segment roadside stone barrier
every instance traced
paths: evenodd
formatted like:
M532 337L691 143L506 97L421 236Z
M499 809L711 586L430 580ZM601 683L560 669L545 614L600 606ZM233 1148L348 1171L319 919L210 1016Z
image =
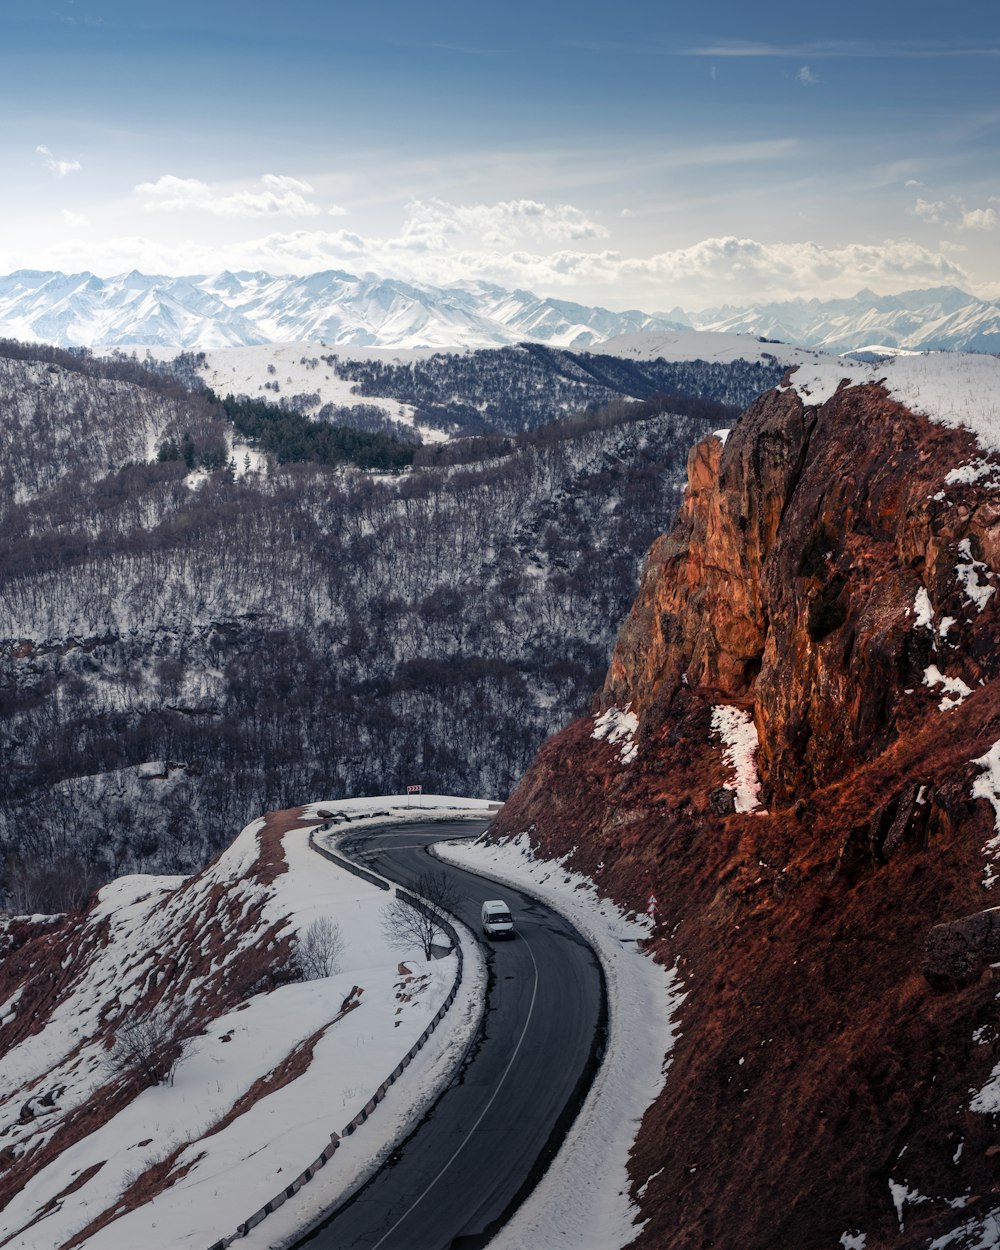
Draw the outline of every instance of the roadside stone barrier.
M462 982L464 969L464 955L458 933L451 923L442 922L441 927L446 933L457 956L456 975L450 991L435 1015L402 1059L355 1116L339 1133L332 1133L329 1144L320 1155L287 1186L239 1225L233 1233L213 1243L207 1250L225 1250L239 1239L243 1238L303 1187L332 1158L343 1138L350 1136L367 1121L390 1088L399 1078L426 1043L441 1021L454 1001ZM392 885L384 879L317 845L311 831L309 840L311 848L327 859L357 876L388 891ZM427 912L427 904L418 896L397 887L396 896L422 912ZM327 825L318 827L318 832L327 832Z
M328 832L332 825L328 823L319 826L314 830L310 831L309 840L310 847L321 856L357 877L387 891L391 889L391 884L379 875L363 868L349 860L326 848L320 846L315 839L315 833Z

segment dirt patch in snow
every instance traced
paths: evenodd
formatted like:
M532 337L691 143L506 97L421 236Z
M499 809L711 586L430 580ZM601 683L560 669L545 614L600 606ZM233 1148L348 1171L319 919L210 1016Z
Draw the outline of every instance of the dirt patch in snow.
M70 1239L62 1244L57 1250L74 1250L116 1219L145 1204L181 1179L197 1164L199 1156L194 1156L179 1167L175 1166L178 1156L187 1149L188 1143L182 1143L160 1162L146 1169L122 1194L115 1206L99 1214Z

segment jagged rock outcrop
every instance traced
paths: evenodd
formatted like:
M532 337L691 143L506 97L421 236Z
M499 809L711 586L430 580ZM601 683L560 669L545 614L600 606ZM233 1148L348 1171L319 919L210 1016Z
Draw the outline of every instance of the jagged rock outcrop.
M991 908L957 920L936 926L929 932L925 948L924 972L931 984L942 989L961 988L978 980L988 962L1000 961L1000 909Z
M915 599L923 587L935 609L938 624L947 616L954 624L941 644L967 684L976 684L996 657L961 636L971 604L955 569L964 562L1000 569L1000 503L981 490L958 502L940 493L943 466L953 467L976 453L972 435L935 426L891 401L878 386L849 386L821 411L806 409L792 389L774 390L749 409L723 449L717 437L694 448L689 463L689 491L677 527L653 545L637 603L620 636L601 698L604 706L629 703L643 715L674 681L714 691L722 699L744 698L752 688L760 742L759 763L768 798L781 805L883 751L897 724L938 647L933 625L914 631Z
M659 901L653 950L683 973L686 995L665 1088L645 1118L633 1156L634 1196L647 1222L636 1245L686 1250L837 1246L844 1235L898 1250L955 1232L954 1246L976 1245L977 1231L999 1206L990 1097L972 1103L1000 1059L991 946L952 926L993 902L997 793L991 750L1000 738L999 465L979 450L972 435L913 414L878 384L846 385L820 405L784 385L750 407L725 442L712 437L691 452L688 494L675 528L651 548L638 599L620 636L596 712L636 718L626 751L585 717L548 742L495 825L495 834L528 831L546 854L566 854L616 899L644 911L651 890ZM719 707L756 727L759 790L741 776Z

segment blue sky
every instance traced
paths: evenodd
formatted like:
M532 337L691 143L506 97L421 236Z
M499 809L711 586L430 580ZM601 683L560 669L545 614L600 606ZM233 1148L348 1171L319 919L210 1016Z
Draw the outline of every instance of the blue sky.
M822 9L790 3L508 1L503 7L373 0L366 5L178 0L160 9L103 0L0 1L0 156L4 169L0 272L20 267L188 273L240 267L292 273L334 268L440 283L473 279L611 307L669 311L777 298L848 295L865 285L883 293L951 282L988 297L1000 296L1000 5L969 0L943 5L848 1Z

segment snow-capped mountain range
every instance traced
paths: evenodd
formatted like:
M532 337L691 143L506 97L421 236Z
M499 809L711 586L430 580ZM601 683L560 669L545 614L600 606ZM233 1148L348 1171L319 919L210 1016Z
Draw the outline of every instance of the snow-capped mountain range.
M800 300L758 305L747 309L727 305L700 313L691 323L703 330L747 333L839 353L882 347L907 350L958 350L995 354L1000 352L1000 302L982 301L953 286L908 291L896 296L880 296L867 289L846 300Z
M671 313L617 312L476 282L439 287L335 271L296 276L249 272L173 277L132 272L106 279L92 275L23 270L0 278L0 335L68 347L212 349L272 343L312 341L334 346L454 349L534 341L585 350L618 335L682 328L746 333L841 353L871 348L1000 352L1000 303L983 301L953 287L911 291L895 296L879 296L866 289L851 299L792 301L744 308L725 306L690 315L676 307Z
M620 333L677 328L676 320L634 312L617 313L478 283L439 288L333 271L299 277L247 272L188 277L147 276L136 271L108 279L82 274L20 271L0 279L0 336L49 342L61 346L219 348L278 342L317 341L329 345L453 348L505 345L527 340L584 348Z

